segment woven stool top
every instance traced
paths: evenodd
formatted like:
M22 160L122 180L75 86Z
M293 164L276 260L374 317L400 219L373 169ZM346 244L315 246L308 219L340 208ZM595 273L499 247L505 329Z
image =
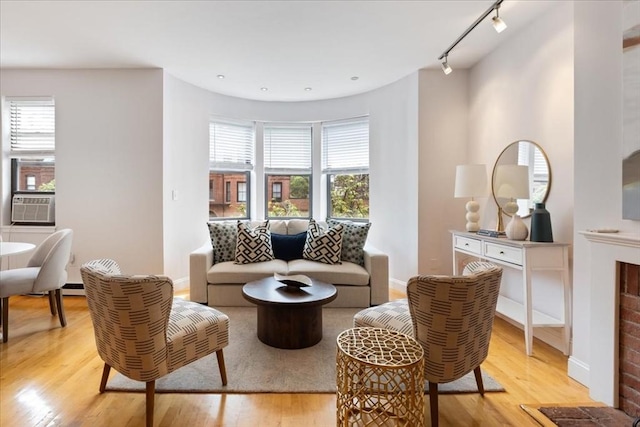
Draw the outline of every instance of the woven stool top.
M361 362L376 366L397 367L409 366L418 362L423 358L423 350L420 344L410 336L394 331L382 328L362 327L347 329L338 335L337 340L338 348L347 355Z

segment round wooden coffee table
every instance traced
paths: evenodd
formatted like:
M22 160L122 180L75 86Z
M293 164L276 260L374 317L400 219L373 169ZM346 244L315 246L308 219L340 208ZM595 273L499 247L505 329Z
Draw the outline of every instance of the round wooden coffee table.
M318 343L322 338L322 306L334 300L337 296L337 290L333 285L312 279L312 286L300 288L289 287L271 277L251 282L243 286L242 292L245 299L257 305L257 333L259 340L270 346L285 349L297 349L309 347Z

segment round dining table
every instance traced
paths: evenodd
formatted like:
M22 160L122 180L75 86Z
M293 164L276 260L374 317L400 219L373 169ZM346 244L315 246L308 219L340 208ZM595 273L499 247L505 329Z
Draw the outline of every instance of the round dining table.
M20 242L0 242L0 257L15 255L31 251L35 248L35 244Z

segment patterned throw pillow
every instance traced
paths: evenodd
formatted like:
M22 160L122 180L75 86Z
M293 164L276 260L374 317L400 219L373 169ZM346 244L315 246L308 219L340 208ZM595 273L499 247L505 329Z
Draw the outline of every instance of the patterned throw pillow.
M274 258L269 227L269 222L268 220L252 229L247 223L240 221L237 224L237 239L234 264L246 264L273 260Z
M342 237L343 229L342 223L330 228L326 232L322 230L319 224L314 220L310 219L305 243L303 251L303 258L328 264L341 264Z
M340 221L332 219L327 219L327 223L330 227L334 227L339 224L343 225L344 229L343 233L342 252L341 257L342 261L348 261L359 265L364 266L364 253L363 248L366 242L368 232L371 226L371 223L361 223L350 221Z
M237 229L237 225L235 221L224 221L222 222L211 222L207 223L209 229L213 250L213 262L214 264L227 261L233 261L235 257Z

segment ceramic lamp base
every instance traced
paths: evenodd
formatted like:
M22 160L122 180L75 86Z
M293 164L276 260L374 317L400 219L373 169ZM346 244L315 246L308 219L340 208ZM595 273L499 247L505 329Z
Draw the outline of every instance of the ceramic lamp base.
M465 217L467 221L466 226L466 230L470 232L475 232L480 229L479 224L479 220L480 216L478 212L480 207L477 201L472 200L466 203L466 208L467 212Z

